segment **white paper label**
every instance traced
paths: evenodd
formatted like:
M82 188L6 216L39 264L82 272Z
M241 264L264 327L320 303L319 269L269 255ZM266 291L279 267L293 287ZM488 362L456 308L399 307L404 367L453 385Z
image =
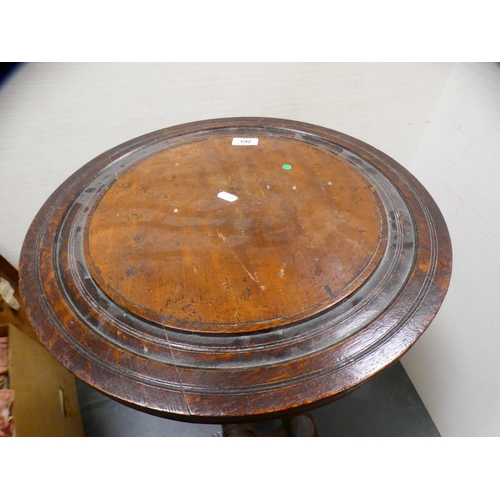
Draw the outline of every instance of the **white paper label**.
M238 198L238 197L232 194L222 191L223 192L219 192L217 196L222 199L229 202L233 202L237 200Z
M258 138L233 138L232 143L232 145L243 146L249 146L258 145Z

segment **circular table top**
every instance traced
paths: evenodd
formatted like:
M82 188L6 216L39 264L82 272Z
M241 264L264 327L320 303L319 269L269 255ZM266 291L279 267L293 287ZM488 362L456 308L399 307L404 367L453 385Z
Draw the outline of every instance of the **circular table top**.
M429 194L411 174L389 157L354 138L317 126L285 120L258 118L207 120L169 128L137 138L103 154L80 169L55 191L35 218L24 242L20 266L21 288L26 310L41 340L63 365L89 384L121 402L157 414L198 422L225 422L282 416L331 402L362 383L399 358L429 325L444 299L451 273L451 244L443 217Z

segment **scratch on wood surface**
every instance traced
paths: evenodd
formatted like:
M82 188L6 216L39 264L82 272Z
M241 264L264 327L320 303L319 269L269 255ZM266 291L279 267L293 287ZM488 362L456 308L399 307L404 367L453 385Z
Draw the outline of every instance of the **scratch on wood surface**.
M191 415L193 414L188 403L181 378L178 368L174 353L172 349L170 341L167 330L164 324L162 322L162 326L164 331L168 346L172 359L173 365L175 369L179 383L182 396L189 414Z
M227 239L217 228L216 230L219 238L226 243L227 243Z
M234 251L227 240L227 239L217 228L217 232L220 239L225 242L228 246L230 251L233 255L238 261L250 278L256 283L260 284L260 281L255 278L248 270ZM261 286L261 290L266 288Z

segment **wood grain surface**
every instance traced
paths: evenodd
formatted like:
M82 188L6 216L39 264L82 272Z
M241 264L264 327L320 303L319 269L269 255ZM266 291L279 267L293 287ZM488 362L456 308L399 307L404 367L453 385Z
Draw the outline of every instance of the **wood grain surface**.
M358 171L336 155L294 139L277 139L254 133L259 142L254 146L232 146L232 134L225 133L161 151L130 169L116 171L116 178L86 221L85 258L93 278L114 302L143 317L170 327L202 332L244 332L288 324L332 306L362 284L382 258L387 235L382 233L381 212L373 188ZM219 193L228 193L238 197L234 202L218 197Z
M197 422L234 422L290 415L333 401L388 366L408 350L432 320L444 299L451 275L451 242L441 212L423 186L404 168L376 149L344 134L309 124L267 118L234 118L191 123L154 132L114 148L85 165L56 190L37 215L27 235L21 257L21 290L26 310L42 342L61 363L86 382L119 401L156 414ZM252 139L253 145L241 145L241 139Z

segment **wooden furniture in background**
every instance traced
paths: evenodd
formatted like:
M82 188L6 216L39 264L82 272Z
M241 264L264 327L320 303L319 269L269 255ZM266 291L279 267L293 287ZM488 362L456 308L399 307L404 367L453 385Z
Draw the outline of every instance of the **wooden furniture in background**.
M67 368L90 385L121 402L158 415L195 422L232 423L291 416L335 400L383 370L407 351L434 318L446 294L451 274L451 243L443 216L427 191L408 171L386 155L359 140L325 128L292 121L262 118L214 119L172 127L142 136L104 153L80 169L55 191L35 218L25 240L21 258L21 288L27 312L43 344Z
M9 263L1 254L0 256L0 279L2 278L9 283L13 290L13 296L20 307L16 309L11 307L0 297L0 325L11 324L20 330L38 343L40 342L27 316L21 300L19 289L19 274L16 268Z
M19 308L12 308L0 296L0 338L7 339L8 349L7 373L4 380L5 388L15 393L11 409L11 415L13 419L13 435L19 437L48 437L65 436L79 437L84 436L84 429L80 411L77 390L74 376L53 357L40 343L29 321L23 306L19 292L19 276L17 270L4 258L0 255L0 278L7 280L11 287Z

